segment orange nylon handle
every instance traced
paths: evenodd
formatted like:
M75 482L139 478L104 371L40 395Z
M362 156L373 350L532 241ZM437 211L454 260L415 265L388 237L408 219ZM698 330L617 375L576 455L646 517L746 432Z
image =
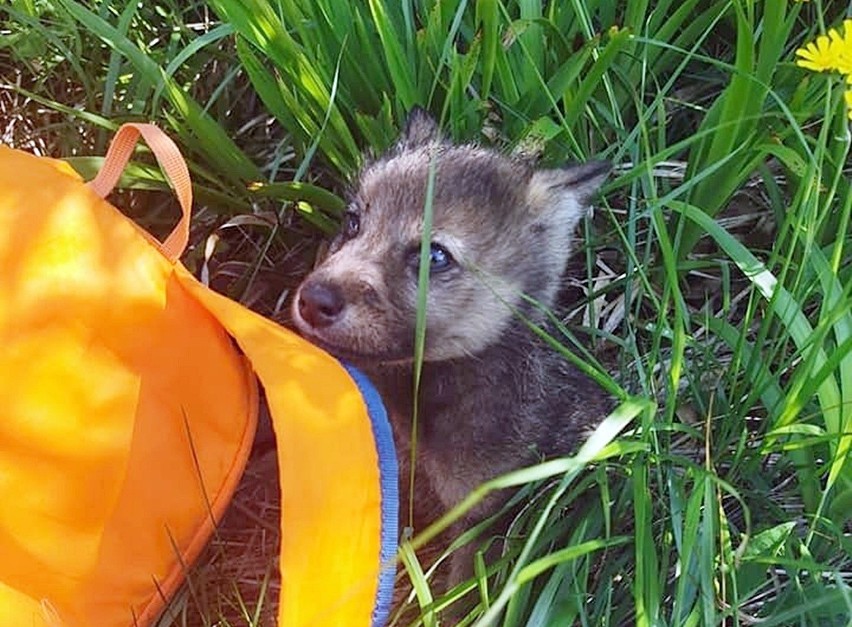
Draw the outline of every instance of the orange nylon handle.
M188 242L192 199L192 191L190 178L187 166L177 146L163 131L153 124L141 123L128 123L121 126L112 140L100 171L88 184L101 198L106 198L116 185L130 158L140 135L151 150L173 187L182 211L181 219L166 239L159 246L160 251L169 259L174 262L181 256Z

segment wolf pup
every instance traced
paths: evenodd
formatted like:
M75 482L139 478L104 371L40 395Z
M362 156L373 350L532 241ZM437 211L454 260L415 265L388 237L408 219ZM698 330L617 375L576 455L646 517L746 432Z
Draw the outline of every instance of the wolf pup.
M421 241L430 169L434 177L424 357L419 392L416 481L428 480L423 492L436 496L442 511L451 508L482 482L546 457L569 453L612 407L607 395L531 331L523 319L542 325L546 317L541 308L553 308L572 245L573 234L590 198L611 168L601 161L558 169L536 169L529 164L474 145L455 145L442 137L434 120L419 108L411 113L402 136L386 155L366 165L359 176L340 234L332 241L327 256L302 283L294 297L292 314L298 330L307 338L336 355L361 367L373 381L388 408L402 468L409 464L413 407L413 360ZM449 583L457 584L472 572L473 549L457 552L451 557ZM468 514L467 525L496 512L506 495L496 495ZM400 482L407 488L408 474L403 471Z

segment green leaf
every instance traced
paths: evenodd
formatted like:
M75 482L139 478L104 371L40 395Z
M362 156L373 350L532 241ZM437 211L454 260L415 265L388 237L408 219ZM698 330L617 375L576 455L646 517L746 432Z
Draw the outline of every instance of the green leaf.
M228 177L234 182L244 182L260 179L260 171L242 152L219 124L207 113L151 59L123 34L104 20L81 5L74 0L59 0L66 9L78 20L112 47L121 52L139 72L143 74L153 85L162 82L164 93L182 120L193 133L198 147L223 175Z
M406 111L421 102L415 88L416 79L412 76L411 72L414 65L411 59L406 58L403 46L402 39L388 15L385 4L379 0L368 0L371 13L382 45L384 50L389 72L393 80L394 87Z

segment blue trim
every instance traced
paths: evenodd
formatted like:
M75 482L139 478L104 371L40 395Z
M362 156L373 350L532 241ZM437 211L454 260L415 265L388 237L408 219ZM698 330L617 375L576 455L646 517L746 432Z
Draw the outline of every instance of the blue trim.
M345 368L356 384L363 397L371 423L378 456L381 498L381 546L380 557L382 568L380 572L376 599L372 616L372 627L381 627L386 624L391 608L395 575L395 562L397 551L399 508L398 464L391 427L383 404L378 392L366 376L352 365L343 362Z

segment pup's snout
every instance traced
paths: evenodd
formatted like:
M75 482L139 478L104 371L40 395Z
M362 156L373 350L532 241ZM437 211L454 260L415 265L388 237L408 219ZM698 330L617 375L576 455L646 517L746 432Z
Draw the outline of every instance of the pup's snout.
M344 308L345 302L343 294L339 287L332 283L317 282L304 285L300 290L298 297L298 311L303 320L313 328L323 328L331 325L340 318Z

